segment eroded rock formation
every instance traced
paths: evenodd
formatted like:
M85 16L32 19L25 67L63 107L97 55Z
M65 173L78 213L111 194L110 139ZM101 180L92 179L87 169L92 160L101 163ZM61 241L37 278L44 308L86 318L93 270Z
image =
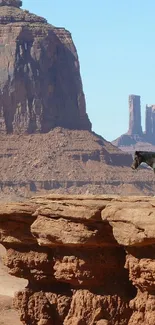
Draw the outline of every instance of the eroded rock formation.
M141 111L140 96L134 95L130 95L129 98L129 127L128 134L131 135L136 135L142 136L141 116Z
M15 307L19 309L21 314L21 320L24 325L80 325L155 325L154 307L155 303L155 292L154 288L155 278L154 272L155 264L155 236L154 232L155 218L155 199L150 197L89 196L66 196L50 195L45 197L35 197L25 203L7 204L2 204L0 208L0 242L7 248L6 264L10 270L10 274L28 279L28 285L26 289L17 293L14 301Z
M91 124L86 112L85 97L83 91L77 52L69 32L63 28L57 28L47 23L46 19L37 16L21 9L22 1L18 0L1 0L0 3L1 8L0 13L0 133L24 133L47 132L57 126L73 129L82 129L91 130Z
M155 145L155 105L146 105L145 118L145 131L143 132L141 124L141 109L140 96L134 95L129 95L129 127L128 132L122 135L112 142L115 145L119 147L124 150L135 151L135 149L139 150L143 150L147 151L150 150L154 151L155 150L153 146Z

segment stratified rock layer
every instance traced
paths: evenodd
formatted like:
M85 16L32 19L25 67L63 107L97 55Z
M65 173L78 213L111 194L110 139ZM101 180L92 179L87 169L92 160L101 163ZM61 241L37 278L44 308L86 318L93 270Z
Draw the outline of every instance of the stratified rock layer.
M47 132L57 126L73 129L82 129L91 130L91 124L86 113L85 97L83 91L80 73L79 63L76 49L73 43L70 33L63 28L57 28L47 23L46 19L39 17L20 8L22 2L17 0L1 0L0 4L1 8L0 13L0 133L26 133Z
M28 285L26 289L17 293L14 301L15 307L19 309L21 314L21 320L24 325L74 325L155 325L155 319L154 309L155 303L155 235L154 231L155 221L155 199L150 197L89 196L66 196L51 195L43 197L35 197L24 203L2 204L0 208L0 241L7 249L5 264L10 268L10 274L28 279Z

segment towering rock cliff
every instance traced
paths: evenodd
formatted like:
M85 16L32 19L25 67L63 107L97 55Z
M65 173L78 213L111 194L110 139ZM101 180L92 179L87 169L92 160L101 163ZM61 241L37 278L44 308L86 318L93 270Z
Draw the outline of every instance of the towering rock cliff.
M47 132L57 126L73 129L82 129L91 130L91 124L86 112L85 97L83 91L77 52L72 40L70 33L63 28L57 28L47 23L46 19L37 16L21 9L22 1L18 0L0 0L0 133L24 133Z

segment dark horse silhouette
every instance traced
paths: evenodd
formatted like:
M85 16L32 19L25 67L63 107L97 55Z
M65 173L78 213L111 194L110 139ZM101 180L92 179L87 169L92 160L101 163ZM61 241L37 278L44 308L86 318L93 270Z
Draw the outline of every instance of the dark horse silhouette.
M155 174L155 152L141 151L135 151L134 158L133 162L131 166L132 169L136 170L142 162L145 163L152 168L153 168Z

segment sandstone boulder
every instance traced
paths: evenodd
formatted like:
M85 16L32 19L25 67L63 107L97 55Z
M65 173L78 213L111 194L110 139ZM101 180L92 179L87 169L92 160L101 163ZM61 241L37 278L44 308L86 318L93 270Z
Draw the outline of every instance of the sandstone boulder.
M102 220L109 222L113 229L113 233L115 238L119 244L126 246L138 246L142 245L143 246L151 244L155 244L155 234L154 230L155 214L155 203L154 199L148 199L144 197L143 199L137 197L137 202L132 198L125 202L115 202L108 204L106 208L102 212Z

